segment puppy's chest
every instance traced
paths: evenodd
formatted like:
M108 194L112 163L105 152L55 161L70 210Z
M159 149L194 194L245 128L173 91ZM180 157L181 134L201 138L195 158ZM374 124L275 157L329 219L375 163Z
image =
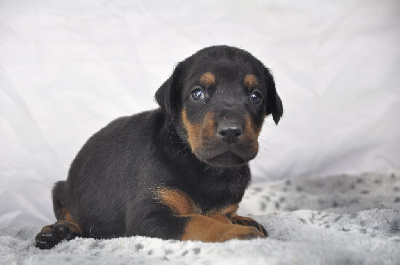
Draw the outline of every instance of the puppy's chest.
M186 193L178 189L168 188L161 188L156 190L156 199L160 201L163 204L169 207L175 214L180 215L187 215L198 214L210 216L216 214L223 214L228 215L234 213L238 207L238 203L236 203L230 199L226 199L226 198L215 201L210 201L205 198L193 198Z

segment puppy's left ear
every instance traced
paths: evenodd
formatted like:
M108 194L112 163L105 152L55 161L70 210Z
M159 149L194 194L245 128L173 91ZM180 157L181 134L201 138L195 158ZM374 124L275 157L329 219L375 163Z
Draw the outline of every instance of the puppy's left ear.
M156 91L155 98L160 107L170 116L174 115L178 107L177 105L179 101L179 91L180 67L180 62L175 68L171 76L162 84L160 88Z
M279 121L283 114L283 107L282 102L279 96L276 91L275 82L273 77L268 68L264 67L264 73L266 81L267 89L266 111L266 115L272 114L274 120L277 125Z

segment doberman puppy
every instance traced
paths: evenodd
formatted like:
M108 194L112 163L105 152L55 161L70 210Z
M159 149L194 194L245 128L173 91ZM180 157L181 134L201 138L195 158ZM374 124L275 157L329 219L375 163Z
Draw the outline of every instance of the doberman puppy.
M158 89L155 96L160 108L130 116L116 119L91 137L82 148L72 163L67 180L56 182L52 193L54 210L58 222L44 227L35 239L35 245L42 249L50 249L63 240L69 240L75 237L108 238L138 235L165 239L194 240L209 242L220 242L232 239L266 238L267 233L263 227L253 219L236 215L237 209L251 178L248 162L255 157L258 151L258 138L265 117L271 114L277 125L283 113L282 102L276 91L274 80L270 72L260 61L244 50L227 46L212 46L201 50L178 64L170 78Z

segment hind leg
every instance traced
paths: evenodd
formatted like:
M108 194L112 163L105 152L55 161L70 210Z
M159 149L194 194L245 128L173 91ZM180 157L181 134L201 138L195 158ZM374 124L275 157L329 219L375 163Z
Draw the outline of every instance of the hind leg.
M64 207L56 210L56 216L58 220L55 224L50 225L43 227L40 233L38 233L35 239L35 246L41 249L50 249L63 240L70 240L78 236L82 236L83 234L82 230L80 227L72 217L68 210Z
M60 181L55 184L52 192L54 212L56 217L58 221L54 224L43 227L40 233L38 233L35 239L35 246L41 249L50 249L63 240L70 240L78 236L83 236L82 230L80 227L71 215L69 210L64 206L66 201L65 200L64 192L65 186L65 181Z
M82 231L80 227L75 223L70 222L61 220L56 222L55 224L46 226L42 229L40 233L38 233L35 239L35 246L41 249L50 249L63 240L70 240L78 236L82 236Z

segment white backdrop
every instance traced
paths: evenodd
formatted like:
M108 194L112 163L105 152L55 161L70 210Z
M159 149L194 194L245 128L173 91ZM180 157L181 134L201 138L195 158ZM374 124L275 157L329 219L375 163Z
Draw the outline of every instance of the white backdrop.
M44 1L0 0L0 228L24 225L43 225L54 220L50 196L51 187L55 181L65 179L69 165L87 138L116 117L157 107L153 98L156 90L171 73L176 63L202 48L213 44L226 44L244 48L252 53L272 69L285 110L284 116L277 128L269 118L261 136L261 149L258 157L252 164L255 181L360 172L400 167L400 2L359 0L327 1L314 0L306 1L122 1L52 0Z

